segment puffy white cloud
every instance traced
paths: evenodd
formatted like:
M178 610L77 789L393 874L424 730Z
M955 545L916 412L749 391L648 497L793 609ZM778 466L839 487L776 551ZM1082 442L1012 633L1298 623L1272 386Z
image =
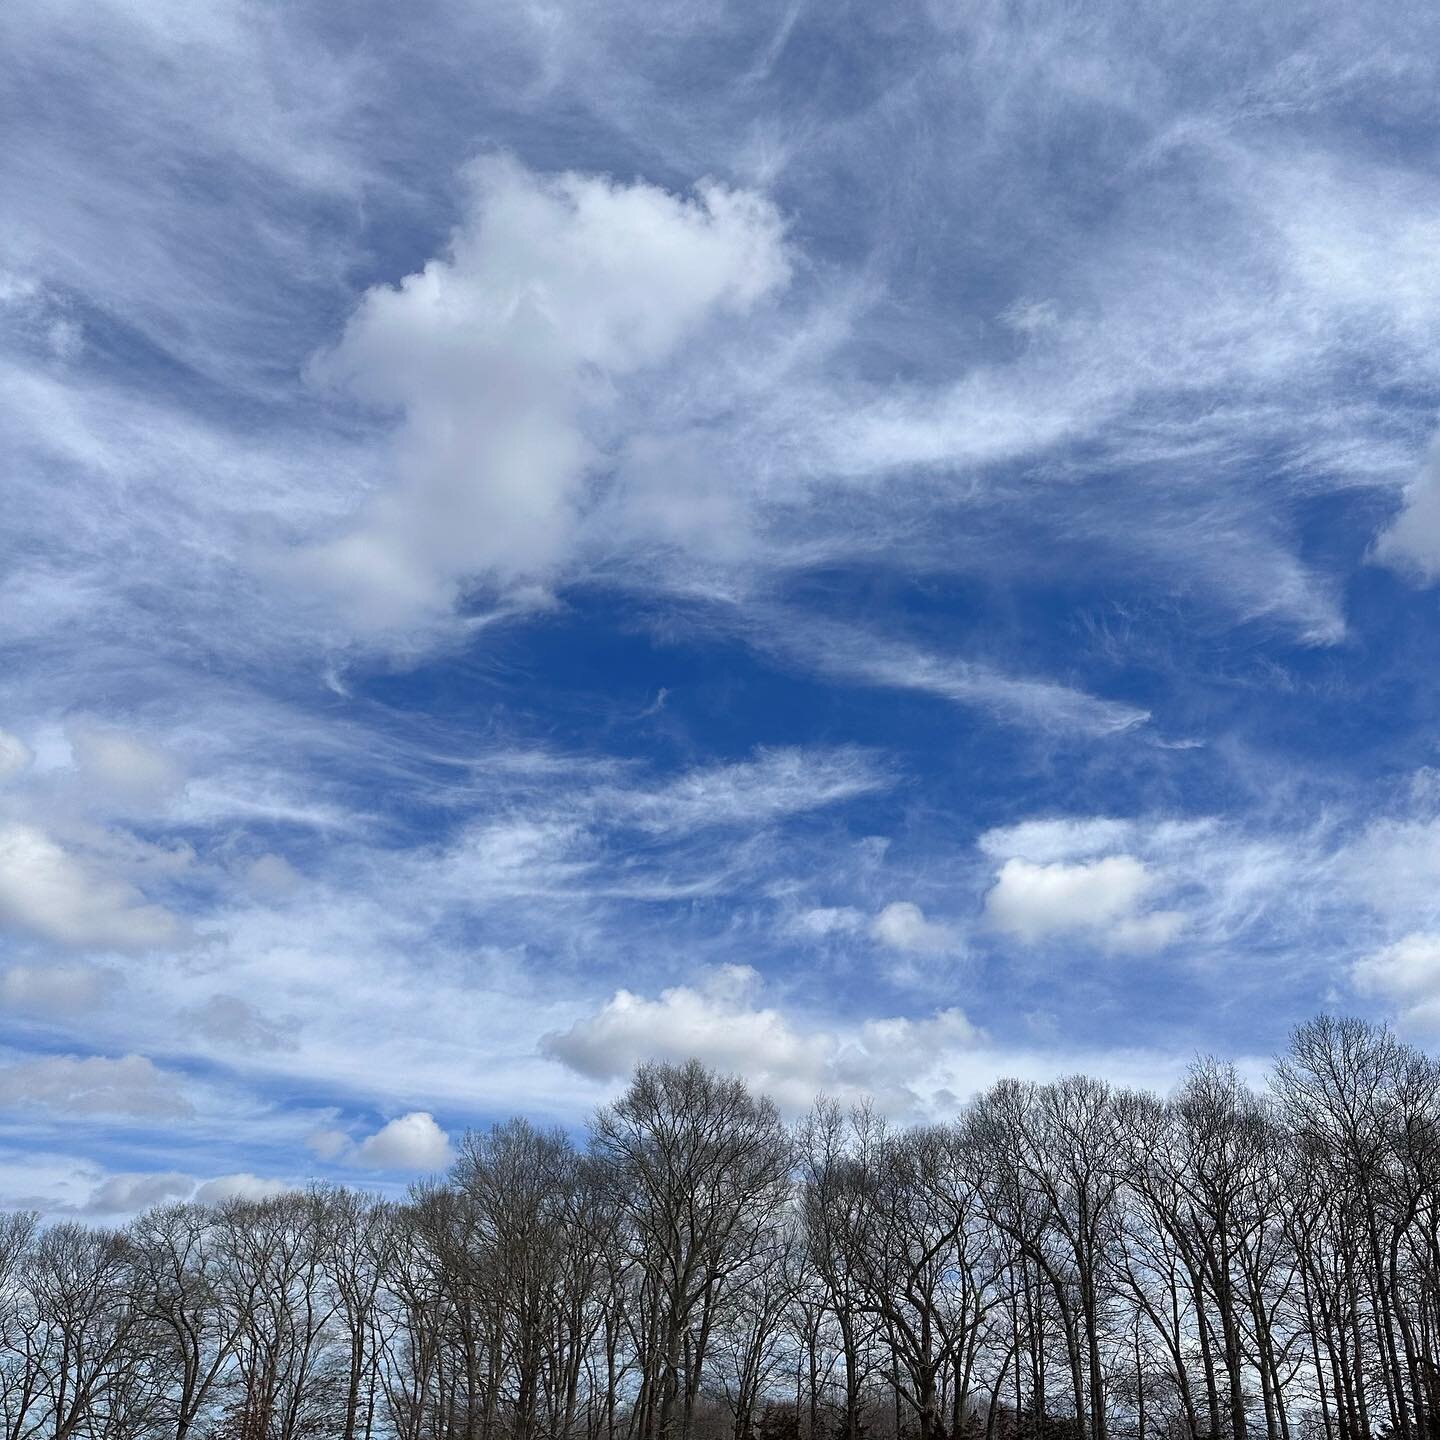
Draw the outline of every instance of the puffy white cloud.
M565 1030L544 1036L542 1050L583 1077L614 1084L647 1059L680 1062L692 1058L737 1075L792 1114L803 1112L821 1092L849 1102L870 1099L885 1113L906 1120L944 1118L953 1115L965 1099L1005 1075L1041 1081L1076 1072L1104 1074L1118 1083L1166 1090L1178 1080L1188 1062L1188 1055L1135 1049L1097 1053L1064 1049L1049 1040L1034 1048L999 1048L958 1008L942 1008L919 1018L895 1017L832 1021L822 1027L802 1028L780 1009L763 1003L763 980L749 967L728 965L693 984L666 988L654 999L623 989Z
M131 1117L176 1117L190 1115L192 1108L173 1077L158 1069L148 1058L134 1054L116 1058L97 1056L50 1056L0 1067L0 1106L38 1109L69 1116L112 1115Z
M395 286L369 291L335 350L316 363L315 373L404 418L395 445L396 483L372 500L352 530L308 554L307 566L350 597L376 626L402 625L448 611L463 581L485 575L505 584L544 574L569 554L580 521L587 471L599 456L588 430L624 377L659 364L717 314L742 312L785 281L788 269L776 210L757 195L707 184L688 200L646 183L623 185L576 174L545 178L498 157L472 167L473 205L444 254Z
M959 938L949 926L927 918L919 906L910 901L896 901L886 905L871 922L871 934L879 942L893 949L914 954L941 954L956 950L960 945Z
M269 1199L288 1192L296 1187L283 1180L260 1177L248 1172L240 1172L216 1177L201 1183L195 1190L192 1199L198 1204L213 1205L236 1199L250 1201Z
M355 1146L351 1154L351 1163L368 1168L394 1170L439 1170L450 1164L451 1152L448 1137L429 1112L411 1112L394 1118Z
M99 1005L115 982L114 973L93 966L74 964L56 964L47 966L13 966L0 974L0 1003L16 1013L46 1016L65 1016L85 1013Z
M830 1046L828 1037L798 1035L776 1009L755 1009L750 1002L762 986L758 972L747 966L723 966L712 973L701 987L678 986L663 990L655 1001L624 989L618 990L595 1014L579 1021L566 1032L548 1035L543 1042L546 1052L584 1074L599 1078L618 1077L646 1058L682 1059L697 1055L710 1064L749 1075L791 1076L821 1074Z
M989 923L1031 945L1055 935L1084 933L1109 950L1152 950L1162 948L1176 937L1185 920L1177 911L1159 910L1142 912L1142 905L1155 886L1155 877L1142 862L1130 855L1113 855L1086 862L1038 864L1015 856L1004 863L984 903Z
M148 903L134 887L81 860L34 826L20 822L0 823L0 919L65 945L142 949L176 943L182 929L174 916L161 906Z
M908 1082L922 1076L935 1059L975 1046L982 1036L959 1009L942 1010L925 1019L889 1018L869 1020L843 1030L799 1030L778 1009L758 1004L763 981L750 966L721 966L697 986L671 986L653 1000L621 988L593 1014L542 1040L544 1052L591 1079L616 1079L647 1059L681 1061L694 1057L719 1069L740 1074L789 1110L801 1110L823 1091L853 1098L872 1093L890 1108L909 1111L918 1101Z
M318 1159L329 1163L371 1170L435 1171L448 1167L453 1156L448 1136L429 1112L409 1112L391 1120L370 1135L357 1140L344 1130L332 1126L313 1130L305 1138L304 1145Z

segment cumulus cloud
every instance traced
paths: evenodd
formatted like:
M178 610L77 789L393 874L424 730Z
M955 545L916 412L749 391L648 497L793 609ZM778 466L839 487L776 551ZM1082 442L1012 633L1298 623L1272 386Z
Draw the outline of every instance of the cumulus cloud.
M96 967L78 964L55 964L47 966L16 965L0 973L0 1002L14 1013L44 1016L71 1016L85 1013L96 1008L105 998L116 978L113 973Z
M231 1200L253 1201L273 1198L294 1189L293 1185L283 1180L261 1177L248 1172L240 1172L214 1177L200 1184L191 1197L196 1204L215 1205Z
M986 915L992 925L1031 945L1059 935L1086 935L1106 949L1144 951L1160 949L1172 941L1184 924L1184 916L1173 910L1143 911L1143 904L1155 887L1155 876L1135 856L1111 855L1088 862L1039 864L1017 857L1006 860L985 900Z
M622 988L591 1015L541 1041L544 1052L579 1073L595 1079L616 1079L647 1059L682 1061L695 1056L710 1066L740 1074L789 1110L802 1110L822 1091L852 1098L873 1094L893 1109L910 1110L918 1101L907 1081L920 1075L937 1057L977 1046L982 1035L958 1007L939 1011L925 1019L874 1018L844 1029L800 1030L776 1008L759 1003L764 981L750 966L720 966L699 985L670 987L653 1000Z
M749 1002L761 987L760 975L748 966L723 966L698 987L678 986L664 990L654 1001L622 988L593 1015L575 1023L568 1031L545 1037L544 1051L583 1074L596 1078L618 1077L648 1057L680 1060L695 1055L713 1065L751 1075L761 1072L771 1076L820 1075L830 1048L827 1036L800 1036L775 1009L757 1009Z
M148 1058L134 1054L116 1058L97 1056L50 1056L0 1067L0 1106L42 1110L65 1116L113 1115L137 1118L168 1118L189 1116L192 1108L181 1092L175 1078L158 1069Z
M143 949L175 943L182 933L178 920L165 908L148 902L134 887L75 856L35 826L19 822L0 823L0 919L64 945L125 949Z
M350 1163L366 1168L409 1171L442 1169L449 1164L451 1157L449 1138L429 1112L409 1112L390 1120L377 1131L359 1142L349 1154Z
M472 167L473 202L445 253L396 286L369 291L336 348L315 363L315 374L402 418L395 444L396 478L345 534L307 554L306 567L346 594L375 626L401 625L448 611L466 579L485 576L503 585L547 574L572 550L584 505L586 478L602 458L591 433L618 383L663 361L719 314L739 314L784 283L788 270L779 215L758 195L706 183L688 200L642 182L627 185L577 173L544 178L499 157Z
M903 950L915 955L940 955L957 947L958 939L951 927L925 918L925 912L911 900L893 900L870 922L870 933L883 945L887 945L893 950Z

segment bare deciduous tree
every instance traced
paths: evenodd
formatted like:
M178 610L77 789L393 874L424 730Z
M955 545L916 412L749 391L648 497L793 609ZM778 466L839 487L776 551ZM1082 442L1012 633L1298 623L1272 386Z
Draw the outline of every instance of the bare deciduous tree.
M1002 1080L948 1122L901 1129L822 1099L793 1131L741 1081L692 1064L646 1066L590 1126L585 1145L518 1119L466 1137L449 1177L417 1185L403 1203L327 1186L266 1200L157 1207L120 1231L0 1215L0 1440L814 1440L1249 1440L1263 1425L1266 1440L1433 1440L1440 1431L1440 1066L1380 1028L1324 1018L1300 1028L1268 1091L1252 1090L1231 1067L1202 1061L1168 1099L1073 1076L1047 1085Z

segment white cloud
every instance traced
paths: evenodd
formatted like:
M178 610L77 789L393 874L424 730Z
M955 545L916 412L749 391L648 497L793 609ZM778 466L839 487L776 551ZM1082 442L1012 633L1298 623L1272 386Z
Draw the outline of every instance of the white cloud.
M201 1004L184 1009L180 1018L194 1033L220 1046L246 1052L286 1050L295 1046L294 1027L270 1020L249 1003L232 995L216 994Z
M978 850L999 866L988 889L986 918L1001 930L1035 942L1045 934L1071 934L1091 945L1114 951L1151 952L1183 939L1217 953L1239 943L1253 943L1259 934L1295 933L1314 924L1320 899L1315 886L1328 887L1332 900L1340 888L1322 875L1326 864L1324 830L1256 830L1211 818L1118 818L1092 815L1035 819L986 831L977 839Z
M175 917L161 906L148 903L134 887L83 862L37 828L20 822L0 823L0 919L65 945L141 949L176 943L182 930Z
M1351 982L1360 994L1378 998L1394 1008L1403 1027L1431 1038L1440 1034L1440 933L1415 932L1354 963L1351 969Z
M726 965L699 987L677 986L664 990L655 1001L621 988L593 1015L577 1022L567 1031L545 1037L544 1051L583 1074L598 1078L617 1077L647 1058L679 1060L695 1056L721 1068L767 1079L767 1089L777 1078L820 1077L834 1044L828 1035L799 1035L775 1009L755 1009L750 1001L762 985L758 972L748 967Z
M459 890L476 899L547 893L574 893L586 880L595 863L589 834L572 816L516 815L484 820L468 828L449 851L446 867Z
M1075 233L1076 248L1057 272L1011 271L1028 303L1037 279L1057 295L1046 326L1030 331L1019 354L959 353L949 376L862 392L851 406L818 411L815 441L859 478L960 472L974 485L960 503L1002 515L1016 498L1046 531L1129 551L1129 563L1181 572L1237 617L1291 622L1309 643L1332 644L1345 636L1344 594L1333 568L1310 563L1257 503L1252 466L1269 449L1294 458L1275 478L1304 489L1393 482L1420 407L1386 400L1387 385L1416 395L1433 385L1437 364L1426 334L1440 308L1423 260L1436 240L1435 179L1411 159L1387 163L1372 151L1340 153L1299 128L1283 136L1216 96L1212 113L1173 114L1137 97L1150 88L1119 36L1092 61L1117 77L1110 103L1138 128L1134 159L1146 169L1107 223ZM1434 573L1434 507L1428 484L1412 488L1410 511L1381 543L1381 557ZM1309 51L1276 65L1273 51L1250 78L1269 89L1278 74L1349 63ZM1027 222L1051 181L1031 172L1014 191ZM1032 461L1022 488L994 483L998 462ZM1111 458L1128 503L1118 501L1115 474L1106 472L1104 501L1091 486L1100 454ZM1273 103L1295 116L1317 103L1312 95ZM1000 26L986 41L1013 45L1025 29ZM996 163L980 143L968 165ZM1077 464L1081 441L1094 448Z
M33 762L33 752L19 737L0 729L0 783L5 782L28 768Z
M1038 863L1079 858L1114 851L1125 846L1135 832L1135 826L1128 821L1103 817L1083 817L1030 820L984 832L977 843L985 854L1002 858L1016 857Z
M177 1200L189 1200L195 1191L195 1178L178 1172L158 1173L126 1173L112 1174L98 1184L82 1208L81 1213L101 1216L130 1215L154 1206Z
M854 1098L872 1093L893 1109L910 1110L918 1101L908 1081L923 1078L935 1061L978 1044L982 1036L959 1009L942 1010L923 1020L895 1018L869 1020L841 1030L799 1030L777 1009L757 1004L764 981L750 966L720 966L698 986L674 986L649 999L622 988L591 1015L541 1041L544 1052L581 1074L598 1079L617 1079L647 1059L682 1061L693 1057L722 1070L738 1073L790 1111L803 1110L821 1091Z
M192 1108L174 1079L141 1055L118 1057L50 1056L0 1067L0 1107L36 1108L67 1116L113 1115L137 1118L189 1116Z
M13 966L0 974L0 1001L15 1013L48 1016L66 1016L82 1014L96 1008L105 998L117 978L111 972L87 965L71 964L55 964L46 966Z
M969 1097L1004 1075L1041 1081L1076 1072L1104 1075L1117 1083L1166 1090L1178 1080L1188 1062L1187 1055L1117 1049L1097 1053L1063 1049L1051 1042L1032 1049L998 1049L959 1007L938 1010L926 1016L859 1019L803 1029L777 1008L762 1004L763 980L746 966L719 968L697 984L670 987L651 999L623 989L566 1030L545 1036L543 1052L581 1076L615 1084L643 1060L683 1061L690 1058L741 1076L756 1090L769 1094L787 1113L802 1113L821 1092L848 1102L871 1099L883 1112L904 1120L949 1118Z
M394 1118L355 1146L350 1157L352 1163L367 1168L411 1171L444 1169L451 1160L449 1138L428 1112L411 1112Z
M1146 913L1121 917L1102 934L1102 942L1107 949L1147 953L1167 948L1187 927L1187 916L1179 910L1154 910Z
M1185 920L1177 911L1142 911L1140 907L1155 887L1156 878L1141 861L1129 855L1113 855L1087 862L1038 864L1014 856L1003 864L984 904L989 923L1031 945L1056 935L1087 934L1106 949L1151 950L1162 948L1176 937Z
M1050 681L1010 675L985 665L956 658L943 657L899 644L886 644L868 652L858 648L817 657L821 666L833 675L860 680L873 685L927 693L960 704L994 711L1006 719L1043 729L1101 735L1123 732L1144 724L1150 716L1144 709L1104 700Z
M1373 820L1337 852L1334 879L1394 924L1395 928L1426 928L1429 922L1421 918L1433 912L1436 887L1440 882L1440 822L1429 814L1432 802L1425 802L1420 815L1382 816Z
M245 1173L226 1175L202 1182L184 1171L106 1171L91 1161L68 1155L39 1152L0 1151L0 1172L9 1180L24 1174L29 1190L15 1190L13 1183L0 1190L0 1204L15 1208L34 1208L49 1216L76 1215L120 1222L153 1207L178 1202L219 1203L230 1198L263 1199L294 1189L289 1183Z
M284 1180L260 1177L248 1172L240 1172L215 1177L200 1184L191 1197L196 1204L215 1205L231 1200L255 1201L273 1198L296 1188Z
M287 899L300 889L302 878L292 865L282 857L270 852L258 857L249 864L244 872L246 884L259 897L269 899Z
M948 953L960 947L959 938L949 926L928 919L917 904L907 901L895 901L885 906L871 923L871 933L876 940L893 949L914 954L933 955Z
M306 1149L318 1159L327 1163L369 1170L434 1171L447 1168L454 1156L448 1136L429 1112L417 1111L397 1116L369 1135L357 1140L344 1129L328 1126L313 1130L303 1138Z
M306 1147L321 1160L328 1161L338 1160L349 1148L352 1142L349 1137L341 1130L327 1128L315 1131L308 1135L305 1140Z
M600 457L586 425L611 402L611 386L662 361L718 314L742 312L786 281L787 269L778 214L760 196L706 184L688 201L646 184L623 185L576 174L538 177L511 161L496 158L472 167L473 207L444 254L396 286L370 290L334 351L316 362L315 373L404 418L395 445L397 480L372 500L352 530L307 555L308 568L347 595L376 627L401 626L448 612L465 580L487 576L504 585L545 574L570 554L581 519L587 473Z
M517 787L513 802L500 802L456 836L440 867L426 865L426 880L442 873L455 895L468 903L547 895L557 904L626 896L656 900L733 890L752 877L769 848L747 844L790 818L888 789L895 775L875 753L855 747L761 747L750 760L695 766L661 778L627 767L601 765L588 775L583 767L486 776L499 795L509 784ZM734 829L741 841L718 847L709 832L722 826ZM640 845L627 831L641 831Z
M124 805L151 808L168 803L177 795L184 783L184 771L176 759L160 747L139 736L111 726L79 720L69 722L66 731L77 771L92 800L109 799Z
M791 919L788 927L804 935L818 937L853 934L864 927L866 918L863 912L854 907L814 907L800 913Z
M1417 474L1406 489L1399 513L1377 539L1374 549L1374 557L1382 563L1409 574L1422 584L1433 584L1440 576L1440 443L1433 447Z
M827 676L852 683L920 693L989 713L1001 721L1045 732L1101 737L1130 731L1147 723L1150 713L1138 707L1104 699L1054 681L1011 673L989 664L928 650L893 637L796 614L773 614L747 633L759 649L780 652L790 661Z
M753 760L689 770L675 780L651 790L640 786L600 793L598 807L621 821L657 832L688 831L700 826L765 824L790 815L834 804L886 788L892 781L873 755L858 749L793 748L761 749Z

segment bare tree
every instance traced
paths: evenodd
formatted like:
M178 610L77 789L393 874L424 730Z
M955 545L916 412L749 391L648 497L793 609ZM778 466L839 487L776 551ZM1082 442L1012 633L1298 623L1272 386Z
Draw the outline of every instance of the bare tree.
M650 1321L644 1330L639 1432L647 1440L688 1437L717 1307L726 1287L769 1241L775 1215L789 1197L792 1143L771 1101L754 1097L739 1079L722 1077L693 1062L683 1066L643 1065L625 1094L591 1122L591 1148L621 1195L648 1304Z
M692 1064L643 1066L620 1098L593 1118L585 1145L517 1119L465 1137L453 1171L395 1203L332 1186L266 1200L157 1207L121 1231L0 1216L0 1440L1089 1440L1249 1440L1262 1424L1266 1440L1433 1440L1440 1431L1440 1066L1378 1027L1323 1018L1300 1028L1267 1093L1251 1090L1231 1067L1201 1061L1168 1099L1076 1076L1046 1085L1001 1080L946 1124L892 1127L869 1109L821 1101L793 1131L741 1081Z

